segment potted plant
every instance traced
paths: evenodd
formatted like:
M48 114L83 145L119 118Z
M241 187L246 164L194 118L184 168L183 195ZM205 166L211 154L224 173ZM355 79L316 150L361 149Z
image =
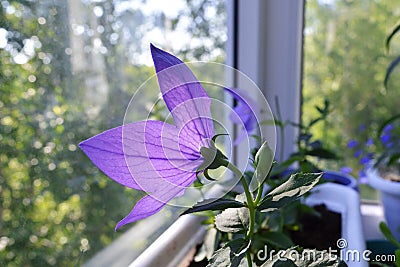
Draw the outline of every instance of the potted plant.
M216 227L221 234L219 239L218 246L211 255L208 266L278 266L284 261L292 266L301 262L306 265L312 262L329 266L345 266L338 256L326 251L303 249L284 237L285 233L279 229L272 231L271 226L280 227L280 220L289 220L294 210L306 206L299 200L317 184L321 177L322 173L295 173L288 178L282 179L280 184L264 192L266 182L270 180L274 154L268 143L261 138L259 147L254 150L251 162L253 167L252 174L244 173L230 161L216 145L216 139L221 135L214 131L210 105L211 101L207 93L188 67L176 57L151 45L151 50L163 99L172 115L174 123L152 120L137 121L103 132L81 143L80 147L95 164L112 179L127 187L144 191L145 195L135 206L129 214L116 225L116 229L124 225L150 216L158 212L172 199L181 196L186 189L197 180L200 184L206 180L215 181L210 171L221 168L228 169L242 186L242 192L228 191L224 196L216 198L205 197L205 199L187 210L182 214L201 213L208 216L208 223ZM274 244L281 250L284 246L289 254L282 257L273 251L268 251L268 256L262 259L258 258L259 246L265 242L270 245ZM246 126L247 111L242 109L236 114ZM187 228L190 223L198 220L187 219L173 229ZM179 236L168 245L172 248L177 247ZM315 253L306 258L300 253L304 251ZM176 255L166 255L180 257L179 251L175 249ZM170 262L164 261L163 266L170 266ZM199 234L192 231L193 236L198 238ZM292 253L297 253L298 257L291 258ZM309 208L308 213L314 213ZM198 179L201 174L203 179Z
M400 130L399 123L400 115L395 115L380 125L376 133L373 137L369 137L366 142L360 142L352 139L348 144L348 147L354 150L354 156L363 167L359 173L363 183L367 183L372 187L379 191L386 221L394 236L400 240L400 216L398 209L400 202Z
M291 126L298 128L298 134L296 142L296 151L291 154L286 160L280 159L280 164L275 165L275 170L273 170L273 176L280 173L285 175L295 172L323 172L323 180L347 186L357 191L358 191L358 187L356 179L353 177L343 168L339 171L330 170L320 166L327 161L336 161L341 158L333 151L327 147L322 140L316 138L313 134L313 129L318 123L322 123L325 121L332 110L329 101L325 99L323 106L316 106L316 117L311 118L309 122L295 123L288 121L282 121L279 110L278 100L276 100L278 109L277 116L275 119L275 123L279 129L281 136L281 140L284 140L284 132L286 127ZM281 150L283 151L284 142L281 142Z
M400 128L396 122L400 119L400 115L396 115L385 122L378 131L378 135L380 138L380 143L375 154L372 156L375 160L370 163L366 171L369 184L375 189L379 190L386 220L388 226L397 240L400 240L400 215L399 211L400 203L400 137L399 132Z

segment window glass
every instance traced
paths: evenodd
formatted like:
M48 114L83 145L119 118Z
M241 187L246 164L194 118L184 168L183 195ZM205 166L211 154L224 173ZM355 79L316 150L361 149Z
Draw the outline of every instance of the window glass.
M331 161L324 167L349 172L361 182L365 182L365 175L362 171L367 154L360 155L359 149L364 151L373 150L380 145L371 142L370 138L375 137L378 126L384 121L398 112L398 101L400 94L397 75L393 74L387 89L383 83L386 71L389 64L399 52L400 43L398 37L393 39L389 54L385 48L385 39L397 23L400 12L398 1L362 0L358 1L346 0L308 0L306 4L304 38L304 65L303 88L303 121L310 121L317 113L315 106L323 106L324 98L330 102L332 111L326 120L315 125L313 132L315 138L320 138L328 148L332 149L343 159L339 161ZM361 193L364 198L376 199L376 194L368 187L361 185ZM352 148L352 140L357 140L360 148Z
M224 49L227 36L224 1L198 0L194 1L184 0L164 1L144 0L64 0L18 1L0 1L0 183L0 266L77 266L87 261L125 232L135 233L127 226L114 233L115 224L129 213L134 204L143 194L128 189L114 182L101 173L78 148L78 143L105 130L122 124L126 108L135 90L154 73L149 46L150 42L176 55L184 60L203 60L224 62L225 56ZM136 242L131 252L133 256L139 253L178 216L166 210L164 215L150 221L154 224L136 231ZM134 111L141 116L148 113L144 98L143 104ZM159 95L158 86L147 94ZM161 113L153 112L152 117L157 118Z

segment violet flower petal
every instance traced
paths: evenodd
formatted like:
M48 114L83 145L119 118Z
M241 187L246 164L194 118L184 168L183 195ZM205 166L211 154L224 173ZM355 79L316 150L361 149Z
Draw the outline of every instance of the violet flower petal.
M135 182L126 163L123 150L122 135L122 126L106 131L80 143L79 146L98 168L102 171L109 177L115 181L127 187L135 189L140 189L140 186Z
M117 182L123 185L136 189L140 189L160 198L160 201L167 202L183 189L192 183L195 179L196 175L196 171L203 161L199 152L193 154L190 148L185 151L180 149L179 142L186 143L186 138L178 139L179 132L176 126L158 121L144 121L129 124L106 131L87 140L81 143L80 146L87 155L104 173ZM172 189L178 187L178 191Z
M169 201L174 197L182 195L187 187L196 180L196 171L203 162L200 152L202 146L210 147L210 140L214 135L214 131L210 108L211 100L191 71L182 61L172 55L151 45L151 50L161 91L165 102L175 121L175 125L149 120L127 124L102 133L81 143L80 147L97 166L112 179L121 184L136 189L143 190L149 194L138 202L129 214L117 224L116 229L128 223L150 216L157 212Z
M181 129L185 129L186 134L204 139L213 137L214 131L211 113L211 100L206 92L192 72L180 59L170 54L151 45L151 51L156 71L161 92L164 100L174 119L175 125ZM195 149L199 149L197 146Z
M190 148L183 146L189 142L193 142L193 139L187 139L192 136L183 136L179 134L179 129L175 126L163 122L150 120L125 125L123 138L126 161L130 171L136 182L140 186L142 190L154 195L163 196L162 201L169 201L170 194L162 194L171 190L171 188L178 187L183 188L192 183L195 179L196 171L203 161L199 152L195 152Z
M250 135L253 130L256 126L257 122L257 115L261 113L261 110L258 105L254 100L247 96L245 92L237 88L232 89L230 88L223 88L237 101L237 105L234 109L229 118L233 123L238 124L242 124L244 127L234 142L234 146L238 144L248 135Z
M355 140L350 140L347 145L348 148L353 148L357 146L358 144L359 143Z
M386 133L382 135L381 136L380 138L382 143L385 144L389 143L391 138L391 134L390 133Z
M115 230L126 224L134 222L138 220L143 219L156 213L160 211L166 204L168 202L175 197L180 196L184 193L184 188L174 187L168 187L168 189L165 189L163 193L157 192L157 195L148 195L144 197L138 202L136 204L130 213L117 224ZM188 180L184 186L185 187L189 186L192 183L196 176L194 175L192 180Z
M345 174L350 174L352 172L352 168L348 166L346 166L341 168L340 167L340 172L344 173Z
M372 138L368 138L368 139L365 145L368 146L372 146L373 144L373 139Z
M163 202L159 201L151 196L149 195L148 195L144 197L139 201L138 201L130 213L117 224L115 228L115 232L117 230L124 225L150 216L156 213L162 209L166 204Z
M356 152L355 150L354 157L355 158L357 158L361 156L363 152L361 151L363 150L357 150Z
M391 124L389 124L385 126L383 130L383 133L390 133L392 131L393 127L393 125Z

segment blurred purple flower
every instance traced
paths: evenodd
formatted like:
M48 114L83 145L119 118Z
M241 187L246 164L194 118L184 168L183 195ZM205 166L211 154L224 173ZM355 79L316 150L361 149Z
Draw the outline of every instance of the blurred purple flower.
M383 132L383 133L387 133L391 132L391 131L393 128L394 127L390 124L388 124L384 127Z
M352 168L347 166L343 167L340 169L340 173L341 172L345 174L350 174L352 172Z
M355 140L350 140L347 145L348 148L353 148L357 146L358 144L359 143Z
M380 138L381 142L384 144L386 144L390 142L391 136L389 133L384 133L386 134L382 134Z
M357 158L361 156L362 152L362 150L357 150L356 152L355 150L354 157L355 158Z
M360 159L360 163L364 165L368 164L373 158L373 154L372 153L368 153L368 154Z
M386 148L391 148L394 144L394 142L390 142L386 144Z
M239 144L246 136L250 135L253 130L256 126L257 122L257 114L261 113L261 109L255 101L249 97L247 93L237 88L224 88L237 102L237 103L229 117L234 124L238 124L243 126L241 131L238 136L234 142L234 146L235 145Z
M148 194L138 202L129 214L116 225L116 229L126 224L145 218L158 212L174 197L182 195L187 187L196 179L196 172L204 160L200 153L200 147L211 147L210 140L214 135L214 131L210 107L211 101L206 92L190 70L183 62L174 56L151 45L151 51L161 91L165 102L173 117L175 125L159 121L149 120L131 123L104 132L80 143L80 147L94 163L98 167L113 180L127 187L143 191Z
M367 143L366 141L366 146L372 146L373 144L373 139L372 138L368 138Z
M358 131L361 132L366 130L366 125L365 124L361 124L358 128Z
M361 184L367 184L368 182L368 180L364 169L363 169L359 171L358 176L359 177L358 182Z

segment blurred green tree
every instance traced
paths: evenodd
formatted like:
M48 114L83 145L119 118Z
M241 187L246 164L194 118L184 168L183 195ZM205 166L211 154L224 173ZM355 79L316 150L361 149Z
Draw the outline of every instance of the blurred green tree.
M132 59L132 44L136 44L148 29L138 27L151 18L145 18L140 9L121 11L116 9L123 1L113 0L99 1L63 0L23 1L9 0L0 2L0 225L0 266L74 266L79 265L119 236L126 228L114 233L115 223L126 215L141 194L125 188L106 177L87 159L77 146L79 142L107 129L122 124L127 102L138 87L155 72L153 67L139 64ZM138 117L141 113L147 113L145 99L142 107L137 107ZM158 87L145 91L149 96L158 94ZM220 61L224 57L216 53L215 58ZM137 29L134 36L126 33ZM200 59L201 54L189 57ZM199 50L205 44L198 43Z
M350 165L357 170L352 151L346 149L347 142L352 139L356 139L362 142L367 141L368 137L377 126L398 111L398 100L400 96L400 90L385 90L383 83L386 69L392 58L388 57L385 53L385 38L397 21L400 8L397 1L386 1L364 0L360 1L340 0L323 1L319 0L308 0L306 4L304 55L303 97L303 119L307 120L313 116L314 106L321 102L326 98L330 101L334 110L327 123L316 128L314 134L325 142L340 155L344 156L344 162L339 163ZM391 82L396 82L394 76ZM400 48L394 46L395 50Z

